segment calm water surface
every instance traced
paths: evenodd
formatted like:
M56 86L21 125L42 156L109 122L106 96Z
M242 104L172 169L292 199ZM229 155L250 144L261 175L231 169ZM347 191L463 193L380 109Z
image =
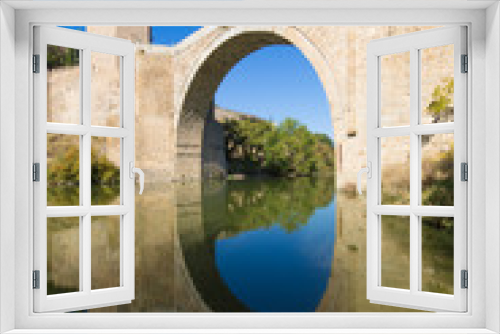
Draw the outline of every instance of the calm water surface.
M329 282L334 251L336 225L335 224L335 198L324 206L318 205L312 212L302 213L299 207L294 207L293 202L283 203L288 208L286 213L268 221L262 221L263 227L255 226L249 230L215 240L215 259L218 272L230 291L252 311L269 312L309 312L315 310L323 296ZM248 184L243 184L239 187L253 188ZM295 218L299 220L288 227ZM264 209L269 203L262 203ZM279 197L274 199L280 201Z
M180 238L188 269L195 284L210 309L218 311L295 312L310 312L316 309L324 294L330 280L334 251L336 226L335 219L335 185L333 179L320 179L305 178L289 180L284 179L231 181L224 183L209 183L204 185L202 190L203 230L203 240L194 244L184 240L181 227ZM178 226L187 224L181 216ZM194 209L188 206L190 213Z
M136 297L130 304L90 310L94 312L382 312L409 311L404 309L371 304L366 298L366 198L335 193L334 179L298 178L192 183L158 182L147 184L143 196L136 195ZM50 221L48 237L49 249L48 259L49 293L64 293L79 290L78 222L62 220ZM92 285L99 287L116 285L119 268L119 225L115 224L116 217L100 217L92 223ZM392 226L390 232L384 234L384 254L392 254L387 279L391 285L408 282L409 273L401 269L409 264L408 233ZM424 255L440 260L424 270L430 281L439 289L449 289L448 278L442 270L449 261L439 249L440 241L436 240L434 245L424 250ZM111 199L108 204L113 204L116 199Z

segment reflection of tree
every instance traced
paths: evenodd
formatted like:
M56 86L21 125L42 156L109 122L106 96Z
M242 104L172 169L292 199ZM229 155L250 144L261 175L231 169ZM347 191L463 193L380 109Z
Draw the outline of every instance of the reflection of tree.
M317 208L327 206L333 199L335 188L334 178L295 178L293 179L277 179L234 181L228 182L227 191L227 205L224 211L226 216L218 219L210 219L213 214L214 206L210 205L210 196L205 197L204 217L212 222L206 228L213 233L218 233L222 232L232 234L260 228L267 228L277 224L290 233L301 226L305 225Z

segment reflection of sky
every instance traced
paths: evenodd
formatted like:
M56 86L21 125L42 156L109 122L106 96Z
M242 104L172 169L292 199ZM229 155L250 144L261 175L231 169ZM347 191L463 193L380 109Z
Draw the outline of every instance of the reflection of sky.
M317 209L307 224L289 233L278 225L274 225L268 229L259 229L239 234L233 237L216 241L215 250L216 264L222 278L233 294L248 307L253 311L268 312L305 312L314 311L321 300L329 282L334 249L336 225L335 216L336 200L333 200L328 207Z
M333 137L333 130L330 115L330 107L321 82L311 64L298 49L292 46L280 45L274 45L256 51L239 62L226 76L215 94L215 102L221 107L254 115L278 123L287 117L295 118L305 125L313 132L324 133ZM171 46L176 44L202 27L196 26L152 26L151 31L151 43ZM79 30L86 27L66 27Z

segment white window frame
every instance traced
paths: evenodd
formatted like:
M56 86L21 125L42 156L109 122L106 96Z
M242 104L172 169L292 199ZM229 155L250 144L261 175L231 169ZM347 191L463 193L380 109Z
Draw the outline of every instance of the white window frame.
M39 271L39 288L34 290L34 312L71 311L130 303L135 297L135 225L135 183L130 174L135 158L135 46L131 41L53 27L37 26L34 29L34 52L40 56L39 73L33 74L34 90L34 162L39 163L39 181L33 185L34 201L34 269ZM80 115L78 124L68 124L47 122L47 45L55 45L79 50L80 58ZM78 292L47 295L47 220L51 217L79 217L79 288ZM80 168L79 205L73 206L47 206L47 135L49 134L79 135L79 164ZM119 60L120 100L120 121L118 127L95 126L91 124L91 56L93 52L117 56ZM120 246L120 269L119 286L92 290L91 259L91 243L92 218L99 216L119 216ZM120 205L91 205L91 140L94 136L120 139Z
M467 106L467 73L462 73L461 56L467 54L466 27L457 25L379 39L368 42L367 55L367 160L372 171L367 183L367 296L372 303L412 308L435 311L449 311L464 312L467 308L467 290L461 287L461 270L467 270L467 182L461 181L461 163L467 163L467 128L466 124ZM421 50L446 45L453 45L454 85L454 121L449 123L421 124ZM422 234L421 219L421 217L453 217L453 255L453 294L432 293L421 290L422 268ZM421 147L421 135L441 134L450 133L454 135L454 206L426 206L421 204L421 170L422 166ZM382 218L390 215L408 217L410 249L409 270L409 290L383 286L381 281L382 265ZM409 121L407 125L383 127L382 114L381 74L383 70L381 58L385 56L399 54L405 52L409 54L409 71L410 103L408 111ZM405 136L410 140L409 155L410 203L406 205L383 205L382 200L382 138Z
M16 6L15 1L1 4L0 27L0 65L3 72L0 81L2 129L8 124L15 127L15 150L8 149L7 136L13 132L0 132L2 149L1 153L0 178L2 185L0 204L3 211L6 207L7 190L15 190L15 226L11 225L12 212L2 213L1 229L0 268L2 272L0 284L2 331L16 329L15 333L31 333L35 329L51 329L50 333L63 332L97 332L91 329L132 329L142 325L144 329L166 329L162 332L172 332L178 328L218 329L212 332L243 332L234 329L265 328L270 330L255 330L251 332L271 332L286 328L290 330L308 328L308 332L335 332L335 328L362 328L356 332L383 332L404 333L418 328L418 332L487 333L500 330L500 290L499 286L500 268L499 257L500 231L498 227L500 191L500 177L498 171L500 140L498 133L500 99L497 93L500 88L499 52L500 48L500 22L498 5L494 4L487 10L457 9L447 2L436 0L431 5L434 9L418 9L418 1L409 1L406 9L388 9L387 3L360 3L361 7L373 9L310 9L312 1L300 8L299 2L288 2L289 9L268 8L264 5L248 10L228 8L239 4L220 5L216 11L203 8L172 8L143 10L131 9L103 10L96 9L105 6L102 1L85 3L88 9L77 9L70 2L58 1L56 5L65 10L39 10L45 5L40 1L19 4L30 10L12 10L9 5ZM271 315L243 314L33 314L32 309L31 271L30 248L32 241L32 217L30 196L32 189L30 178L31 159L32 107L27 97L31 96L30 60L32 41L32 27L37 24L94 25L104 24L114 25L217 25L257 24L308 25L435 25L464 24L469 27L469 42L470 69L468 98L469 108L468 130L471 135L468 145L470 157L468 192L470 200L468 204L469 232L472 240L468 246L470 275L468 292L469 308L467 313L408 314L367 313L313 314L277 314ZM8 180L13 169L12 159L15 159L15 184ZM152 6L145 1L143 5L131 2L124 6ZM458 2L465 8L474 6L473 2ZM485 170L493 173L486 184ZM15 102L15 117L8 115L5 108L11 113ZM146 332L146 330L127 330L132 333ZM436 3L441 3L441 9L435 9ZM15 292L10 286L15 280ZM15 79L15 87L9 86ZM8 96L15 93L15 99ZM485 72L485 64L490 67ZM12 35L15 30L15 42Z

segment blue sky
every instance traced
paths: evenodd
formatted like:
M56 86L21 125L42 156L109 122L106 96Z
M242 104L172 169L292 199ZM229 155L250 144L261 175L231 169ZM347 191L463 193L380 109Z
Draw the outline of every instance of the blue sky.
M151 40L152 44L156 44L167 45L171 46L176 44L203 27L199 26L156 26L151 28Z
M269 119L277 123L288 117L296 119L307 126L313 132L323 133L333 136L333 132L331 124L328 101L322 85L315 71L309 62L296 47L276 45L263 48L251 54L234 66L224 79L215 95L215 102L222 107L255 115L265 119Z
M298 49L292 46L275 45L263 48L249 55L232 68L224 79L215 95L215 103L224 108L247 113L278 123L287 117L291 117L298 120L314 132L327 134L333 137L333 130L331 121L328 101L322 85L311 64ZM151 34L151 44L174 45L202 27L191 26L167 26L163 27L152 27ZM83 27L68 27L75 29L82 30Z

